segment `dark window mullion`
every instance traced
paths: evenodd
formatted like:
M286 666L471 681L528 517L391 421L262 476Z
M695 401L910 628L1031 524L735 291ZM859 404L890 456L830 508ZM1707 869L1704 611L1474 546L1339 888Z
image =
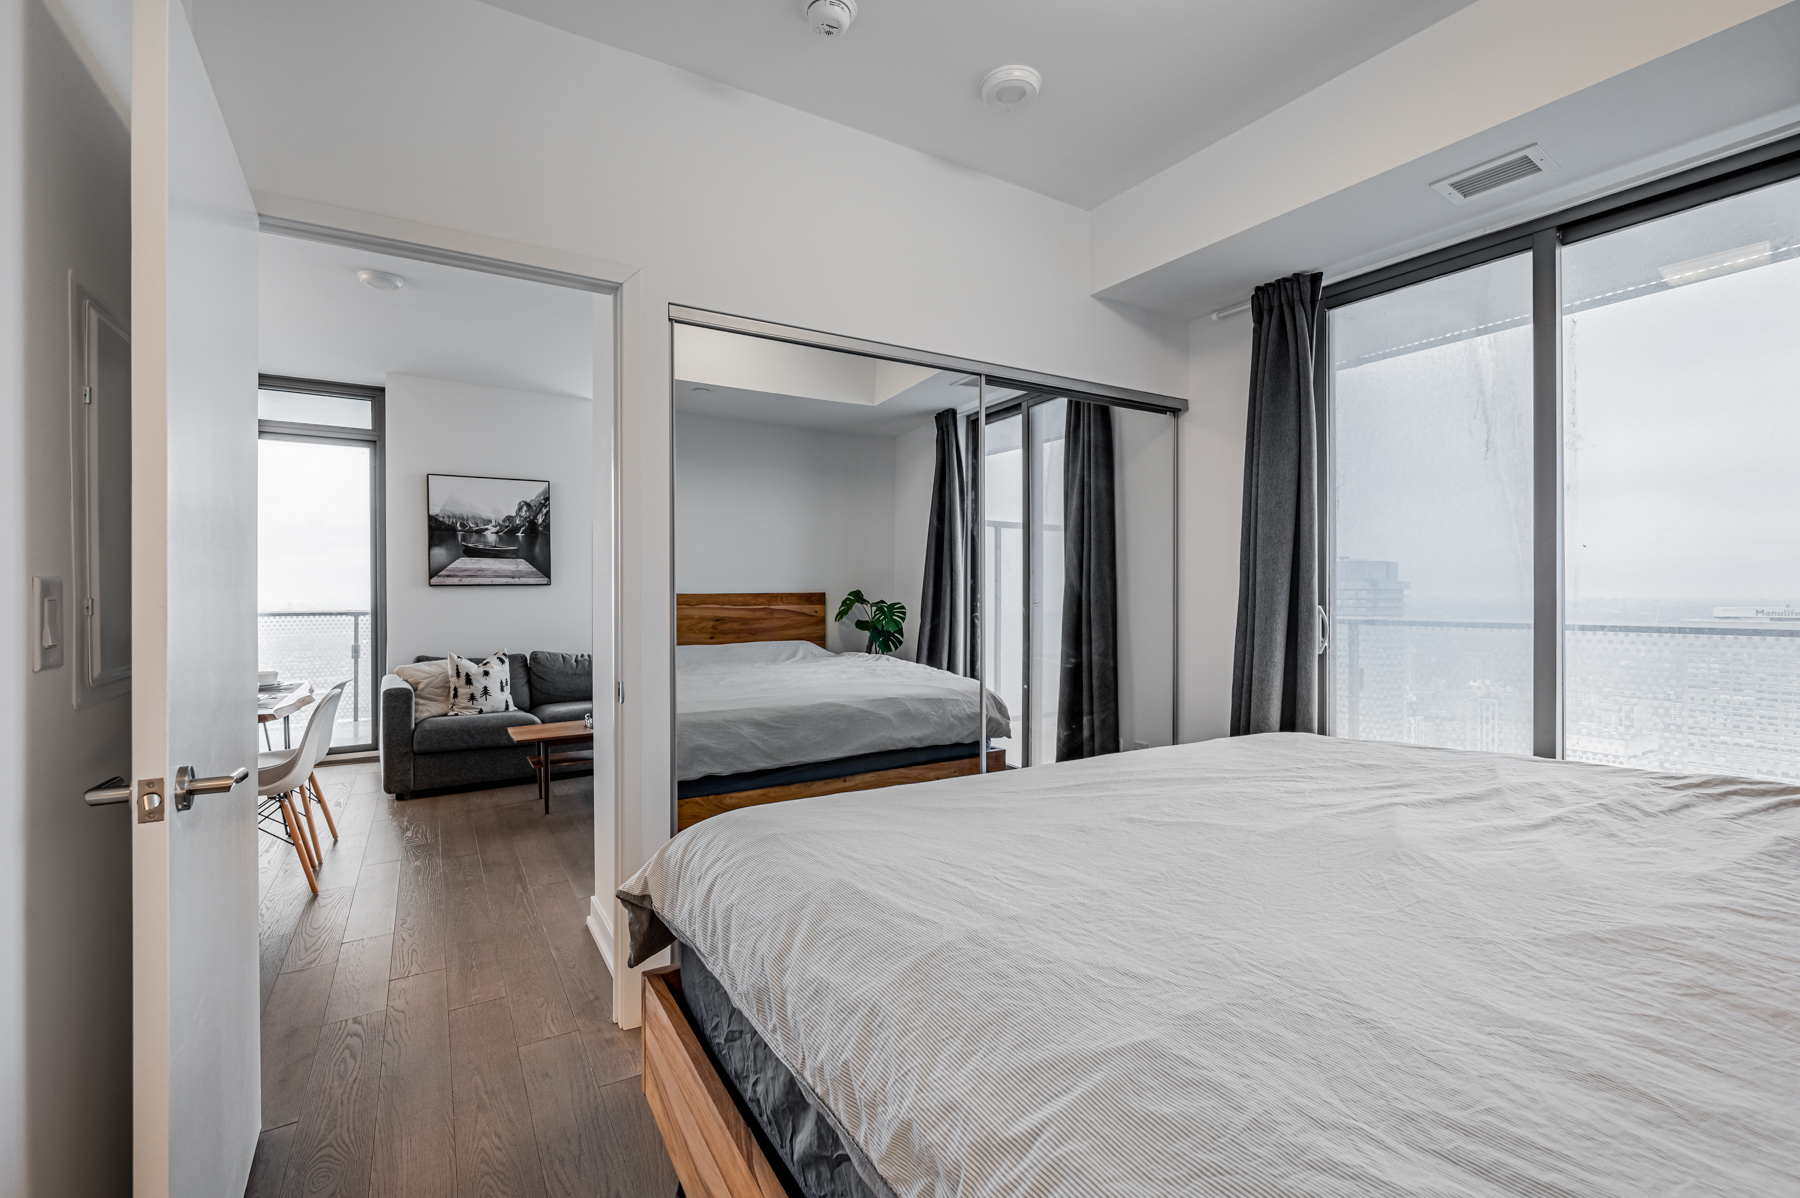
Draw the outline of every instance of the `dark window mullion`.
M1564 574L1563 516L1564 476L1562 434L1561 241L1558 229L1545 229L1534 235L1532 248L1533 290L1533 755L1559 760L1563 756Z

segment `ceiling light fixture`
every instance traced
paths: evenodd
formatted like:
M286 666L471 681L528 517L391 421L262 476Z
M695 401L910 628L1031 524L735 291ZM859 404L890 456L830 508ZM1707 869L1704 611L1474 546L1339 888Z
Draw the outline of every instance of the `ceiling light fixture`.
M406 286L406 280L399 275L372 269L363 269L356 273L357 279L365 285L376 290L389 291L396 291Z
M1011 109L1024 106L1036 98L1041 88L1041 76L1034 68L1022 65L1007 65L993 70L983 80L980 91L984 101L990 105L1004 109Z
M834 36L845 33L857 16L857 0L810 0L805 6L804 13L806 20L816 34L827 36Z

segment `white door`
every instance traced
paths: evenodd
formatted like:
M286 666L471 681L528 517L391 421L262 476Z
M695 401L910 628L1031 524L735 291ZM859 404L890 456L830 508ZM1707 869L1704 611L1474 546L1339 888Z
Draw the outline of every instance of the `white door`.
M138 1198L239 1198L246 1184L260 1122L255 784L255 602L257 246L255 210L179 0L134 0L132 114L133 524L133 826L134 1186ZM252 777L222 793L201 794L183 811L176 776L183 766L209 777L248 767Z

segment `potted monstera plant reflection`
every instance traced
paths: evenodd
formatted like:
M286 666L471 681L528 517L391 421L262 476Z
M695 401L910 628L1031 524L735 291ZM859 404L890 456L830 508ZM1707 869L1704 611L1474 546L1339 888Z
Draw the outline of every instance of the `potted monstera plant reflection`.
M889 654L898 649L904 642L904 625L907 613L901 602L869 600L859 589L852 591L843 598L835 619L841 622L859 607L867 614L856 620L853 626L858 630L866 632L868 637L865 651L870 653Z

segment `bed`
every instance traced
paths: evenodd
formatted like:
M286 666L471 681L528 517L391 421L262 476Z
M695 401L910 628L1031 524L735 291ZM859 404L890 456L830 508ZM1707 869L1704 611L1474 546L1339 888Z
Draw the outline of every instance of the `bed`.
M832 654L825 649L826 598L823 593L678 594L676 655L678 827L746 806L979 773L984 740L1010 735L1010 717L1004 703L990 692L986 737L981 734L980 692L976 681L889 656L858 653ZM1004 750L988 750L988 770L1005 770Z
M740 810L678 835L623 887L636 959L678 939L680 967L645 979L644 1086L689 1198L1094 1195L1768 1195L1800 1191L1800 789L1779 784L1283 734L1220 740L913 787Z

